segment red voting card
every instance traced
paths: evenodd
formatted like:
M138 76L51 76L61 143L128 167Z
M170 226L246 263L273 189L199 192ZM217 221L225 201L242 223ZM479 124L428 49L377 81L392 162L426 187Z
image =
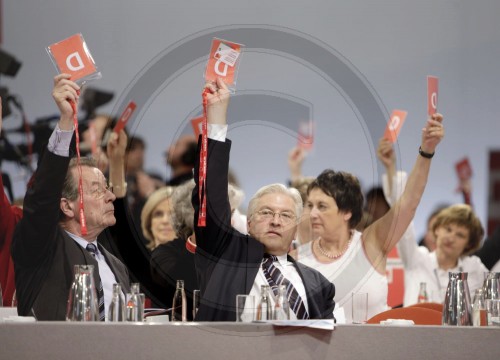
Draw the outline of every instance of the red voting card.
M384 134L384 138L385 138L393 143L395 143L405 120L408 112L401 110L393 110L390 119L388 123Z
M132 100L127 106L122 114L119 119L113 130L114 132L118 133L123 129L124 129L128 121L135 110L136 109L136 105Z
M427 79L427 91L428 115L430 116L436 113L437 112L438 98L438 83L439 81L437 77L432 76L428 76Z
M191 121L192 129L197 139L202 132L202 125L204 117L202 115L201 117L193 118Z
M213 38L212 45L206 69L205 76L206 81L210 81L215 82L218 76L229 86L235 85L242 47L243 45L216 38Z
M307 151L311 150L313 146L314 140L314 122L312 121L308 121L306 122L302 122L299 124L298 137L298 141L297 146Z
M456 171L458 176L459 180L464 181L470 179L472 176L472 169L468 158L466 157L461 160L455 164Z
M75 82L101 78L101 74L97 70L97 68L83 37L81 34L76 34L68 38L48 46L47 51L59 73L67 73L71 75L71 79Z

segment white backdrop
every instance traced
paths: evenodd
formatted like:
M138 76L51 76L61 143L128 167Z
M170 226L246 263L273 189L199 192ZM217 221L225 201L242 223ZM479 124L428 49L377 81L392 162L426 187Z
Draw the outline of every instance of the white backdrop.
M104 78L90 85L115 92L115 101L99 110L116 113L133 84L154 64L162 64L165 69L181 69L172 76L164 79L162 71L157 71L158 86L153 86L130 130L146 139L148 144L146 168L168 176L163 153L176 135L187 131L185 119L199 107L205 59L187 51L179 51L180 57L166 64L163 56L188 41L222 29L228 33L228 41L243 42L240 38L230 36L231 29L252 28L270 29L299 37L301 41L286 45L297 50L293 55L271 50L282 46L270 39L251 39L257 46L248 48L242 59L236 94L255 93L272 94L306 106L316 123L315 147L303 166L305 174L316 175L326 167L349 171L358 175L365 189L379 181L372 142L383 134L384 125L380 117L360 114L357 98L349 98L347 86L341 82L345 71L329 77L313 63L305 60L307 54L298 55L301 46L313 43L330 52L330 57L314 58L314 62L326 64L339 58L377 99L385 117L394 108L406 109L409 115L400 135L398 153L402 169L410 170L417 153L422 128L426 117L426 75L435 75L440 78L439 111L445 115L446 136L434 159L429 183L416 217L417 229L423 232L426 217L437 203L453 203L463 200L454 190L457 184L453 163L465 156L469 157L473 167L473 203L478 214L486 225L488 190L488 150L499 148L500 126L496 106L500 98L498 60L500 56L500 25L497 20L500 9L500 2L493 0L466 1L460 0L303 1L291 0L239 2L225 0L172 2L149 0L46 0L39 2L16 0L3 3L4 48L24 63L15 79L1 77L0 83L22 97L29 120L57 112L50 95L55 71L45 51L46 46L78 32L83 34ZM258 118L257 106L235 107L246 111L230 114L230 120L238 120L228 133L233 142L231 165L248 197L261 185L273 182L284 182L288 177L286 159L288 150L296 144L295 133L299 115L287 122L287 109ZM2 166L16 179L15 194L21 197L25 186L19 169L7 162ZM14 116L5 120L5 128L19 126L19 119ZM210 43L206 42L200 52L208 55ZM265 40L271 49L257 47Z

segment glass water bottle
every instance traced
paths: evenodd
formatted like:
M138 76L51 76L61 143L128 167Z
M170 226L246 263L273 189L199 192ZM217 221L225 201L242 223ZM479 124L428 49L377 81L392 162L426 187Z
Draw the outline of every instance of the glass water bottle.
M177 280L176 286L176 290L174 296L172 306L172 321L178 321L187 322L187 304L185 291L184 286L184 280Z
M271 300L269 296L269 292L270 288L268 285L261 285L261 295L259 303L257 309L257 320L272 320L272 311Z
M285 285L280 285L278 288L278 295L274 308L274 319L277 320L289 320L290 318L290 311L289 304L286 293L286 289Z
M420 303L425 303L429 301L427 292L426 288L426 284L425 282L421 282L420 284L420 288L417 302Z

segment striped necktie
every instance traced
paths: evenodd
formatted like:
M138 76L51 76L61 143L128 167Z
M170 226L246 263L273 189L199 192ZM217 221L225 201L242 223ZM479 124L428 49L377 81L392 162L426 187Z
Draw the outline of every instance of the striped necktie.
M97 293L98 297L99 307L99 317L100 321L104 321L105 319L105 314L104 297L103 286L101 280L99 276L99 281ZM97 249L96 245L90 243L86 245L86 250L96 259Z
M273 263L278 260L277 256L265 254L262 264L262 268L268 282L272 289L276 298L278 295L278 286L283 284L286 288L286 294L290 307L294 312L299 320L302 319L309 319L309 315L305 307L304 302L291 282L283 276L281 272Z

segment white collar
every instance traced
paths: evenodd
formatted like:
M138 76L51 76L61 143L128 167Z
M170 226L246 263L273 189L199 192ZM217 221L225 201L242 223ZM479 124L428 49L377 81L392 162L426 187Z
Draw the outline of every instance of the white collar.
M456 266L447 270L441 269L437 261L437 255L435 250L430 254L433 255L434 269L437 271L445 271L446 273L453 272L463 272L464 267L463 265L464 261L462 256L459 257Z
M86 240L79 236L71 233L65 230L66 233L76 242L83 248L86 249L87 245L89 244L93 244L96 246L97 250L97 254L100 254L99 248L97 243L97 239L90 241Z

